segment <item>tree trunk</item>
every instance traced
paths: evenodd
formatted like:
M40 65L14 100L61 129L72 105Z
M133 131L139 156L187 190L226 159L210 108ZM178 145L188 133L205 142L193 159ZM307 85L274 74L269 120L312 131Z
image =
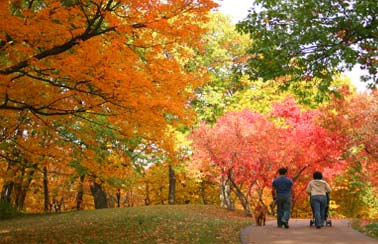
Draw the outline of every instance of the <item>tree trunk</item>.
M116 196L117 203L117 207L120 208L120 204L121 194L120 189L117 189Z
M83 198L84 192L83 185L85 177L85 175L81 175L83 176L80 176L80 178L78 190L76 200L76 209L79 210L83 209L82 202L83 204Z
M123 203L123 205L129 207L133 207L134 205L134 194L132 188L130 191L129 189L126 193L125 199Z
M18 197L16 202L16 206L19 210L23 210L24 208L25 200L31 183L33 179L33 176L35 172L35 171L33 168L27 175L26 179L23 184L20 184L20 190L18 194ZM25 176L22 177L25 178Z
M150 183L146 182L146 186L145 191L146 189L146 195L145 200L144 198L145 204L146 206L150 205L150 197L149 193L150 195L149 188L149 184Z
M206 181L204 180L202 180L200 186L200 195L201 193L202 203L205 205L209 204L208 203L206 197L206 190L205 192L206 186Z
M176 182L175 173L171 165L169 167L169 194L168 198L169 204L175 204L175 200Z
M12 191L14 184L14 182L12 181L9 182L3 185L2 190L1 196L1 200L7 202L7 203L11 203L11 197Z
M14 184L15 202L14 200L15 206L15 208L20 209L20 207L19 205L22 192L22 186L25 175L25 167L22 167L20 171L20 173L17 177L17 179Z
M48 174L47 167L43 167L43 180L44 198L44 209L45 213L48 213L50 208L49 209L50 204L49 197L48 180Z
M107 208L107 200L105 191L103 190L102 185L94 181L90 186L90 189L93 196L94 200L95 209L98 209Z
M231 190L229 181L228 181L224 175L222 175L220 184L221 192L220 197L221 203L221 207L226 208L230 210L233 210L233 206L231 198Z
M247 216L252 216L250 207L250 203L248 197L240 190L238 186L233 184L233 189L242 205L244 212L246 215Z
M228 177L228 181L232 184L232 188L233 190L236 194L239 200L242 205L244 211L247 217L248 216L252 216L250 207L250 203L247 195L244 194L239 187L235 182L233 179L233 172L232 168L229 172Z
M1 196L1 200L7 202L7 203L11 203L11 196L14 186L14 181L10 180L9 181L5 181L2 188ZM6 169L7 174L12 174L12 176L15 176L15 173L12 166L14 163L13 164L10 160L8 163L7 170Z

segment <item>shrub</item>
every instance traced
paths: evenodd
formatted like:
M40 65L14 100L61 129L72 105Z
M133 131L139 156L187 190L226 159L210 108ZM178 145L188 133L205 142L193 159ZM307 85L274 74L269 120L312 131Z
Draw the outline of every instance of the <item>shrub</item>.
M18 215L18 211L12 205L12 204L6 201L0 200L0 219L8 219L14 217Z
M351 222L353 228L360 232L361 232L365 234L370 237L378 239L378 220L370 220L356 219Z
M366 225L365 228L367 235L372 236L370 237L378 238L378 222L373 222L371 223Z

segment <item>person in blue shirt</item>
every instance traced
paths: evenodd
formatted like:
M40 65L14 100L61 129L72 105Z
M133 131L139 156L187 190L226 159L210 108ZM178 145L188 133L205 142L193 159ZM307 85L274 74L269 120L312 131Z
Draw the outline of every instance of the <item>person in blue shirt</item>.
M285 228L289 228L289 224L288 224L290 216L291 208L291 196L293 184L292 180L286 176L287 174L287 168L282 167L278 171L279 175L280 176L273 180L272 187L272 195L277 207L277 226L280 227L284 226Z

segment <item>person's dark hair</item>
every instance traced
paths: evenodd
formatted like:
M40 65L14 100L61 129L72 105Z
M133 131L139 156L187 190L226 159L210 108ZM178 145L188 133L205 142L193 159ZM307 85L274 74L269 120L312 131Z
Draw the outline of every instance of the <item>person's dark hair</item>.
M313 178L317 180L321 180L323 177L321 172L317 171L315 173L314 171Z
M287 172L287 168L282 167L282 168L279 169L278 172L280 175L285 175Z

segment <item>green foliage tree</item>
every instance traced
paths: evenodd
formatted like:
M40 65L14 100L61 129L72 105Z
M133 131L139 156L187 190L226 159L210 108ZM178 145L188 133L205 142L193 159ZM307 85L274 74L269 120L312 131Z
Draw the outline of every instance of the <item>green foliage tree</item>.
M350 163L348 168L345 173L337 177L335 183L335 190L332 196L333 200L339 203L338 206L337 213L347 217L368 218L373 217L377 207L377 202L373 196L374 192L374 188L371 186L371 182L366 182L366 176L363 171L363 167L361 163L356 160L356 162Z
M281 101L288 96L293 97L299 106L305 109L315 109L327 104L331 101L330 97L319 97L318 89L305 81L299 81L295 84L291 84L287 89L280 89L280 83L273 80L264 81L260 79L256 80L245 82L245 88L237 91L233 94L232 99L230 103L224 111L236 111L246 109L265 114L270 113L272 104ZM345 85L351 85L349 79L340 76L335 78L332 82L332 86L338 89ZM349 91L354 94L353 85ZM318 83L320 79L312 81Z
M273 79L277 77L284 77L283 87L300 80L304 80L318 87L320 92L329 92L333 74L349 70L357 64L363 69L367 70L368 74L362 77L371 87L375 87L378 82L377 72L378 68L378 31L378 8L375 0L349 0L345 1L335 0L295 0L291 1L283 0L256 0L245 20L237 24L238 30L243 33L248 33L253 40L249 50L251 57L248 62L248 73L254 79L261 77L265 80ZM315 77L322 81L318 83L313 82Z
M192 66L205 66L210 76L206 84L196 89L196 98L192 100L192 105L197 113L199 121L205 120L209 123L215 123L216 119L224 113L227 105L231 103L233 94L237 91L246 88L246 79L242 77L241 73L234 72L242 69L246 59L245 54L250 41L247 35L242 35L236 31L235 27L231 22L230 18L219 13L215 13L210 16L210 21L203 26L208 30L202 37L204 45L203 51L198 49L197 58L192 61Z

